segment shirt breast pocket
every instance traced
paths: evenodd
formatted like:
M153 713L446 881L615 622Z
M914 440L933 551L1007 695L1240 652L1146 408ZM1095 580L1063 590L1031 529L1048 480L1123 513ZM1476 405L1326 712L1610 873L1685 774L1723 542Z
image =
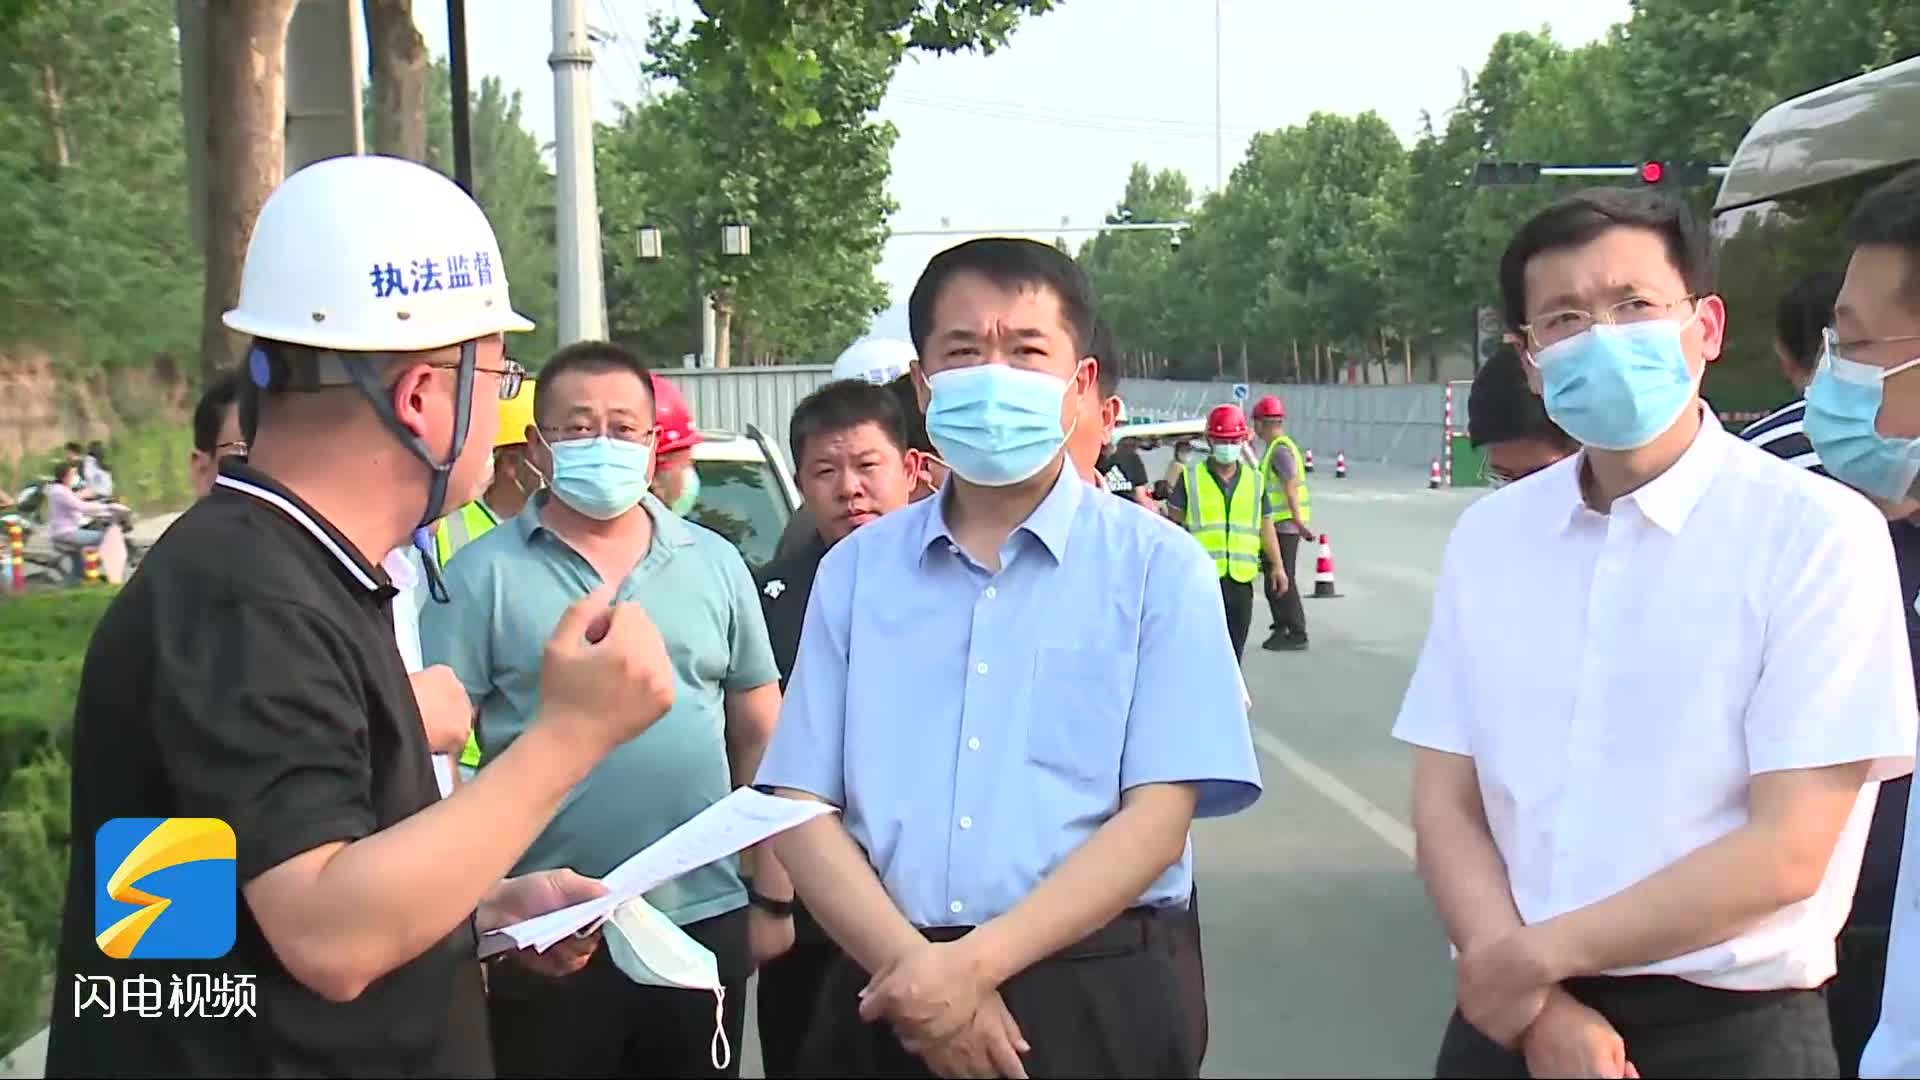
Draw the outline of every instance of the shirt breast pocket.
M1034 766L1063 779L1076 788L1117 791L1133 677L1130 664L1119 664L1113 651L1078 648L1041 647L1036 654L1033 691L1027 723L1027 758Z

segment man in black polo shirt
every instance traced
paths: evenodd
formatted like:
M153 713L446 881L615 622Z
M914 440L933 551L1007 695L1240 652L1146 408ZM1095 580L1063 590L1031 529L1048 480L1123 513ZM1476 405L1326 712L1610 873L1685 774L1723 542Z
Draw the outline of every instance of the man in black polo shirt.
M1118 434L1126 420L1125 406L1119 395L1120 366L1111 334L1104 322L1096 322L1089 354L1097 359L1097 391L1103 412L1102 431L1106 433L1093 466L1097 478L1110 493L1137 503L1151 510L1156 509L1150 494L1151 482L1144 463L1132 441L1119 439Z
M828 549L858 527L906 505L915 488L924 484L923 474L913 467L903 406L893 388L851 379L824 384L797 405L790 421L790 441L797 481L818 525L812 541L764 568L756 579L784 693L794 665L815 573ZM795 946L759 970L759 1025L765 1074L774 1079L799 1076L798 1053L813 1018L814 1007L838 948L804 909L795 907Z
M938 458L926 431L924 416L913 388L911 375L903 375L883 385L899 405L906 436L905 462L910 481L909 501L917 501L938 491L946 479L947 468ZM776 546L775 560L785 560L818 544L818 533L812 507L803 501L792 515Z
M566 871L501 880L565 797L608 749L645 729L672 700L665 650L643 615L602 592L565 613L546 648L542 722L473 782L440 800L415 695L394 638L391 583L375 561L482 486L498 413L488 404L519 383L501 334L532 327L511 309L496 240L478 206L438 172L390 157L343 157L292 175L261 208L228 327L251 337L244 413L251 463L224 462L214 490L172 526L96 629L85 661L73 728L72 840L46 1075L490 1075L493 1070L476 948L479 933L603 893L604 887ZM586 962L590 940L515 959L556 974Z

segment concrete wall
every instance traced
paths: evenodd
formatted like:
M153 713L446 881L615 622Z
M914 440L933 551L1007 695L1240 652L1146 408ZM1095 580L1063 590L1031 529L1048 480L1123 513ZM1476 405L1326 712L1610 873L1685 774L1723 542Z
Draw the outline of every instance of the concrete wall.
M1244 409L1267 393L1278 395L1286 405L1288 432L1302 448L1314 450L1317 467L1328 468L1337 453L1345 453L1350 462L1372 462L1424 469L1446 453L1446 385L1430 383L1382 386L1269 384L1252 383ZM1122 379L1121 394L1131 415L1163 420L1202 417L1217 404L1233 403L1232 383ZM1463 428L1466 411L1466 385L1455 384L1453 407L1456 428Z

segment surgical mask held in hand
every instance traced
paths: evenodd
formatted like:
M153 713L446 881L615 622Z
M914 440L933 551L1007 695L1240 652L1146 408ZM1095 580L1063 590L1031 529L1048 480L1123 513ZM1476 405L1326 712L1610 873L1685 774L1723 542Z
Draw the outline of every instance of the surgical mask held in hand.
M635 507L647 491L650 448L647 444L611 439L603 435L595 438L563 441L549 444L554 471L550 483L553 493L571 508L588 517L604 521L618 517Z
M942 371L929 378L930 400L926 417L928 436L952 471L968 482L989 488L1015 485L1038 475L1054 458L1071 432L1062 430L1061 415L1069 383L1046 373L988 363Z
M1807 391L1804 430L1823 467L1835 478L1848 485L1884 500L1897 501L1913 496L1920 473L1920 440L1884 436L1874 426L1883 400L1885 379L1920 363L1920 358L1886 369L1836 356L1829 346Z
M601 928L611 960L635 984L711 992L716 998L715 1032L710 1045L710 1059L714 1069L725 1070L731 1062L731 1050L724 1028L724 1005L725 989L718 977L716 956L639 896L616 908Z
M1542 377L1543 402L1550 418L1576 440L1597 450L1626 451L1646 446L1675 423L1693 398L1696 382L1688 366L1681 341L1682 325L1665 319L1641 323L1617 324L1599 323L1587 331L1538 351L1534 361Z

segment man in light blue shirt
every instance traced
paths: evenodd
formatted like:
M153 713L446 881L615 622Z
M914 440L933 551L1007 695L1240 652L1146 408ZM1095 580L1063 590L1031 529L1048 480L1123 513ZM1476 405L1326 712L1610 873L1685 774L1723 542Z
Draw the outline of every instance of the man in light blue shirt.
M449 664L478 708L477 731L484 762L473 784L539 713L543 641L562 610L606 581L619 580L618 598L639 603L659 630L675 673L674 706L652 728L617 748L573 791L521 861L522 871L563 866L597 878L753 778L779 709L778 676L751 576L740 555L724 538L673 514L648 492L655 424L648 372L635 358L612 345L590 341L565 348L544 366L535 397L536 440L528 458L550 483L520 514L472 541L443 570L450 604L426 606L420 626L427 662ZM504 970L492 980L489 1007L501 1075L632 1076L738 1076L737 1060L720 1070L711 1063L712 998L680 988L638 985L614 966L609 949L600 949L585 969L563 980L514 979ZM692 871L647 893L646 900L714 954L726 993L723 1025L731 1045L739 1045L744 1018L745 982L753 967L791 944L792 921L750 901L737 859L727 859ZM785 877L769 862L759 878L784 901L792 898Z
M805 903L846 953L822 1001L801 1066L806 1075L1195 1075L1185 1003L1177 995L1168 932L1192 892L1191 820L1244 810L1261 790L1241 686L1210 560L1185 532L1136 505L1097 493L1064 460L1063 446L1097 380L1086 348L1093 316L1085 278L1068 257L1041 243L999 239L967 242L934 258L909 301L929 434L953 475L940 494L857 529L821 562L781 720L757 782L786 795L842 808L774 841Z

